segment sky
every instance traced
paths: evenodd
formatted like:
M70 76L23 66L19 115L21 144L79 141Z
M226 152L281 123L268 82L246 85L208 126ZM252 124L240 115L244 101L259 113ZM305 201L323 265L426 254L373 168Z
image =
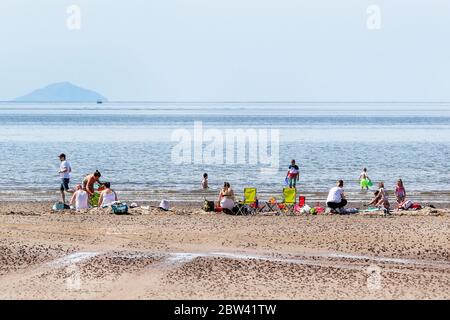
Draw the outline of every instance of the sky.
M10 100L51 83L65 81L97 91L112 101L450 101L450 0L151 0L1 0L0 8L0 100ZM66 22L74 16L66 10L73 4L80 9L80 29L69 29ZM367 11L373 4L379 9L379 15Z

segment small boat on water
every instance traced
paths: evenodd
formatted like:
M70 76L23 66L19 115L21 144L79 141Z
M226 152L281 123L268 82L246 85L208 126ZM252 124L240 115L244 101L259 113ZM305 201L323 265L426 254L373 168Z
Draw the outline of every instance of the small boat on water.
M99 101L98 99L97 104L102 104L104 102L100 100Z

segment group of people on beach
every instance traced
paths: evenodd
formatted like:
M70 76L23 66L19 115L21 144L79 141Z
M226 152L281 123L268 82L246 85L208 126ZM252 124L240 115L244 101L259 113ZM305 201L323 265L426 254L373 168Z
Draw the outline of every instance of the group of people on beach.
M335 187L333 187L329 190L326 202L327 208L333 213L341 213L346 210L343 209L348 203L344 191L344 180L338 180ZM374 191L374 196L367 205L382 209L389 214L391 207L385 187L384 182L378 182L378 190ZM235 205L235 194L229 182L225 182L219 193L217 201L217 206L223 209L227 209L231 210ZM295 160L292 160L287 172L285 180L286 185L290 188L296 188L296 185L299 180L300 172L299 168ZM405 204L410 201L406 200L406 191L402 179L398 179L395 189L395 193L397 205L396 209L406 209ZM363 168L359 178L361 190L366 191L373 185L372 181L368 175L367 168ZM205 190L209 188L208 181L208 174L204 173L201 184L201 188Z
M69 193L73 194L68 204L78 210L88 209L94 200L99 207L107 207L118 200L117 193L111 189L111 185L110 182L100 182L101 173L97 170L94 173L86 175L80 184L77 184L74 190L69 187L72 169L71 163L67 159L66 155L63 153L59 155L60 167L58 174L60 175L61 182L60 189L62 203L66 203L65 193ZM95 187L97 183L99 186L98 191L101 192L96 194Z
M69 185L71 177L72 167L65 154L63 153L59 155L60 165L59 173L61 181L60 189L62 203L66 203L65 194L69 193L73 194L68 204L78 210L88 209L91 205L97 205L102 208L107 207L118 201L117 193L112 189L110 182L100 182L101 174L98 170L90 174L85 176L81 183L76 185L75 190L70 189ZM331 212L338 213L342 213L345 207L348 203L344 191L344 180L338 180L336 186L330 189L326 201L326 205ZM229 182L225 182L219 193L217 201L217 206L221 208L230 210L234 208L236 203L235 194ZM373 198L368 204L368 206L374 206L389 212L390 208L390 204L387 193L385 189L384 182L379 182ZM299 167L293 159L289 166L286 174L285 183L289 188L296 188L300 173ZM397 204L397 209L403 208L408 201L406 199L406 191L402 179L398 179L395 189L395 193ZM367 168L364 168L359 177L360 185L362 190L367 191L372 184L367 172ZM208 174L204 172L201 187L204 190L209 189ZM99 186L96 193L95 187L96 183Z

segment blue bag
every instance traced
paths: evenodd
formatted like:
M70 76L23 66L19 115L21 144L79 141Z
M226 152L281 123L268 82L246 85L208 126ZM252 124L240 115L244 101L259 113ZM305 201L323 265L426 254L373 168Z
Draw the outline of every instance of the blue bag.
M117 214L128 214L128 205L125 203L116 203L111 205L112 211L112 213Z

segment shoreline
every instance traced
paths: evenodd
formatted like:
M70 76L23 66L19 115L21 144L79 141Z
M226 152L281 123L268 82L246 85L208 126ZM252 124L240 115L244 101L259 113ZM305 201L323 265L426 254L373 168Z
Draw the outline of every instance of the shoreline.
M206 191L201 190L181 191L154 190L145 192L133 190L118 190L117 193L121 201L130 202L135 202L139 204L158 203L164 199L179 206L187 207L202 206L204 199L216 201L217 195L219 191L213 190ZM0 191L0 202L10 203L52 203L60 201L60 195L59 191L44 191L40 192L24 190L20 191ZM421 203L424 206L432 205L438 208L450 208L450 191L420 192L409 191L407 198L412 201ZM368 203L371 199L374 190L370 190L366 192L345 192L349 203L346 207L364 208L364 204ZM324 207L328 192L305 192L297 193L297 199L299 195L306 196L306 203L313 207L319 202ZM278 199L282 199L281 191L278 193L258 192L258 199L263 202L274 196ZM389 199L391 203L391 209L396 205L395 198L392 192L388 192ZM236 201L242 200L243 196L243 190L241 194L235 190L236 196ZM70 201L71 193L66 194L66 202Z

